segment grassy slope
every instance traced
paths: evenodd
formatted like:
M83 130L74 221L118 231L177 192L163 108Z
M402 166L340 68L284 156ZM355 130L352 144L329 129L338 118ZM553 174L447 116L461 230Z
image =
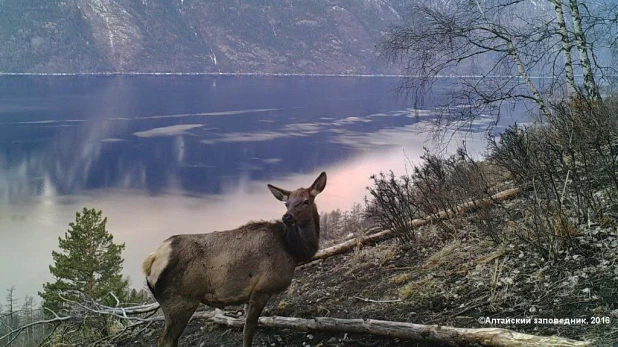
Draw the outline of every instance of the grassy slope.
M543 259L533 250L516 242L497 248L492 242L476 237L476 219L474 213L458 221L462 231L459 237L442 242L432 241L439 232L435 226L424 227L421 232L424 237L418 248L397 239L300 267L288 291L272 298L263 314L309 318L319 316L328 316L342 318L368 318L475 328L484 327L477 322L479 317L505 318L522 318L527 317L554 318L611 317L615 322L617 312L607 310L615 300L614 296L618 282L612 272L600 266L603 259L616 259L618 252L618 235L609 228L593 227L590 232L584 231L579 238L582 243L597 242L608 246L604 254L592 253L584 257L574 257L559 266ZM255 346L342 346L347 345L422 346L414 342L355 335L311 333L271 329L261 329L257 335ZM607 346L618 338L618 329L615 323L610 325L568 326L540 325L498 325L494 326L539 335L558 335L575 339L594 340L597 346ZM242 339L240 330L223 327L203 321L192 321L180 341L187 346L236 346ZM153 344L160 330L149 332L144 340L139 340L142 346ZM361 299L382 300L402 300L398 302L368 302ZM504 228L515 227L510 223L505 223ZM235 312L242 312L242 307L237 307ZM584 288L590 288L590 296ZM516 200L509 204L522 203Z

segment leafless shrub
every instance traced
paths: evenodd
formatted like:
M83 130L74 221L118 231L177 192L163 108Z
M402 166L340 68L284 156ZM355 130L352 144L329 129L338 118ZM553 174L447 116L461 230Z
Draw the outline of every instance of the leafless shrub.
M415 190L413 188L411 177L407 176L396 177L391 170L388 174L380 173L377 175L372 175L373 185L367 188L372 198L365 198L367 216L378 224L383 229L389 229L401 235L407 235L411 241L415 241L415 234L412 228L412 220L419 217L417 206L414 201Z
M426 149L421 158L421 163L413 168L411 175L402 176L398 178L390 171L388 175L383 173L372 177L374 185L368 188L371 198L366 200L368 213L383 228L388 228L408 237L412 241L416 241L412 223L415 218L428 218L433 219L442 231L442 238L448 238L462 231L460 220L462 204L473 202L490 197L493 191L495 180L492 171L488 169L488 165L477 162L461 146L453 156L445 157L432 153ZM486 205L479 205L477 209L482 219L482 231L497 241L498 239L493 231L496 221Z
M571 174L572 180L565 182L565 190L570 193L566 197L565 202L577 212L577 216L580 221L587 220L590 211L593 217L603 217L609 212L615 211L618 200L618 100L614 98L610 98L602 102L589 100L582 98L577 98L570 102L558 104L554 107L555 111L549 122L548 128L552 130L554 139L566 154L565 167Z
M618 106L613 98L606 101L590 101L580 97L553 106L552 115L541 125L524 128L514 126L507 129L498 141L490 141L490 160L507 170L517 185L521 187L528 202L524 205L526 216L524 224L514 232L521 239L534 246L547 257L555 257L563 246L575 236L577 224L602 221L616 216L610 214L616 211L618 199L617 161L618 156L617 137L618 133L617 118Z
M476 161L469 156L464 147L460 147L454 155L445 158L430 152L426 149L420 165L415 167L412 174L415 189L419 192L415 196L415 202L419 209L424 215L437 218L440 213L446 213L452 217L458 216L461 204L489 197L491 189L491 181L486 170ZM455 218L450 218L446 222L442 222L441 226L445 232L452 233L459 229Z

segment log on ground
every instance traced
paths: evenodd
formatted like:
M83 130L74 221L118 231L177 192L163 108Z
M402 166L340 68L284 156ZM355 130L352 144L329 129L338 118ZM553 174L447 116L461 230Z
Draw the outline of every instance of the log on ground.
M368 319L343 319L327 317L318 317L311 319L306 319L287 317L274 316L259 318L259 325L265 327L290 329L311 332L357 333L424 342L432 342L450 346L458 346L475 345L508 347L541 346L553 347L590 346L589 342L581 341L555 336L538 336L522 333L500 328L462 328L434 325L424 325L405 322L398 322ZM197 313L192 318L202 318L211 320L216 323L239 328L243 327L245 319L228 316L221 311Z
M491 205L498 201L510 199L519 194L519 188L513 188L495 194L489 198L465 203L459 206L453 211L449 212L445 211L440 211L432 218L420 218L412 221L412 227L419 227L428 224L437 220L446 219L454 213L461 214L478 207ZM310 260L300 265L341 254L366 244L384 239L389 238L394 236L394 232L390 230L384 230L377 233L369 235L364 235L321 250Z

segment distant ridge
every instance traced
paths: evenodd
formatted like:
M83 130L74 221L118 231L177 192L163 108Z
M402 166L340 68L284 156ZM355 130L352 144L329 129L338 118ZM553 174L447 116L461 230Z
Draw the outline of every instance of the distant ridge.
M47 73L56 75L80 73L85 74L193 74L197 73L259 75L325 75L329 76L399 74L397 68L378 60L375 47L386 30L401 19L402 2L394 0L319 0L303 2L274 0L212 0L208 1L182 0L4 0L0 9L0 74Z

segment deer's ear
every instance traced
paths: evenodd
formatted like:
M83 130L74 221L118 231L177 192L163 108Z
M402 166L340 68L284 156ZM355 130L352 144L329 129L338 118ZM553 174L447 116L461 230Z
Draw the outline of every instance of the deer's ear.
M327 179L326 173L322 172L319 176L314 182L309 189L310 193L313 197L317 196L320 192L322 192L326 185Z
M269 184L267 186L274 196L279 200L284 202L288 200L290 196L291 192L274 186Z

